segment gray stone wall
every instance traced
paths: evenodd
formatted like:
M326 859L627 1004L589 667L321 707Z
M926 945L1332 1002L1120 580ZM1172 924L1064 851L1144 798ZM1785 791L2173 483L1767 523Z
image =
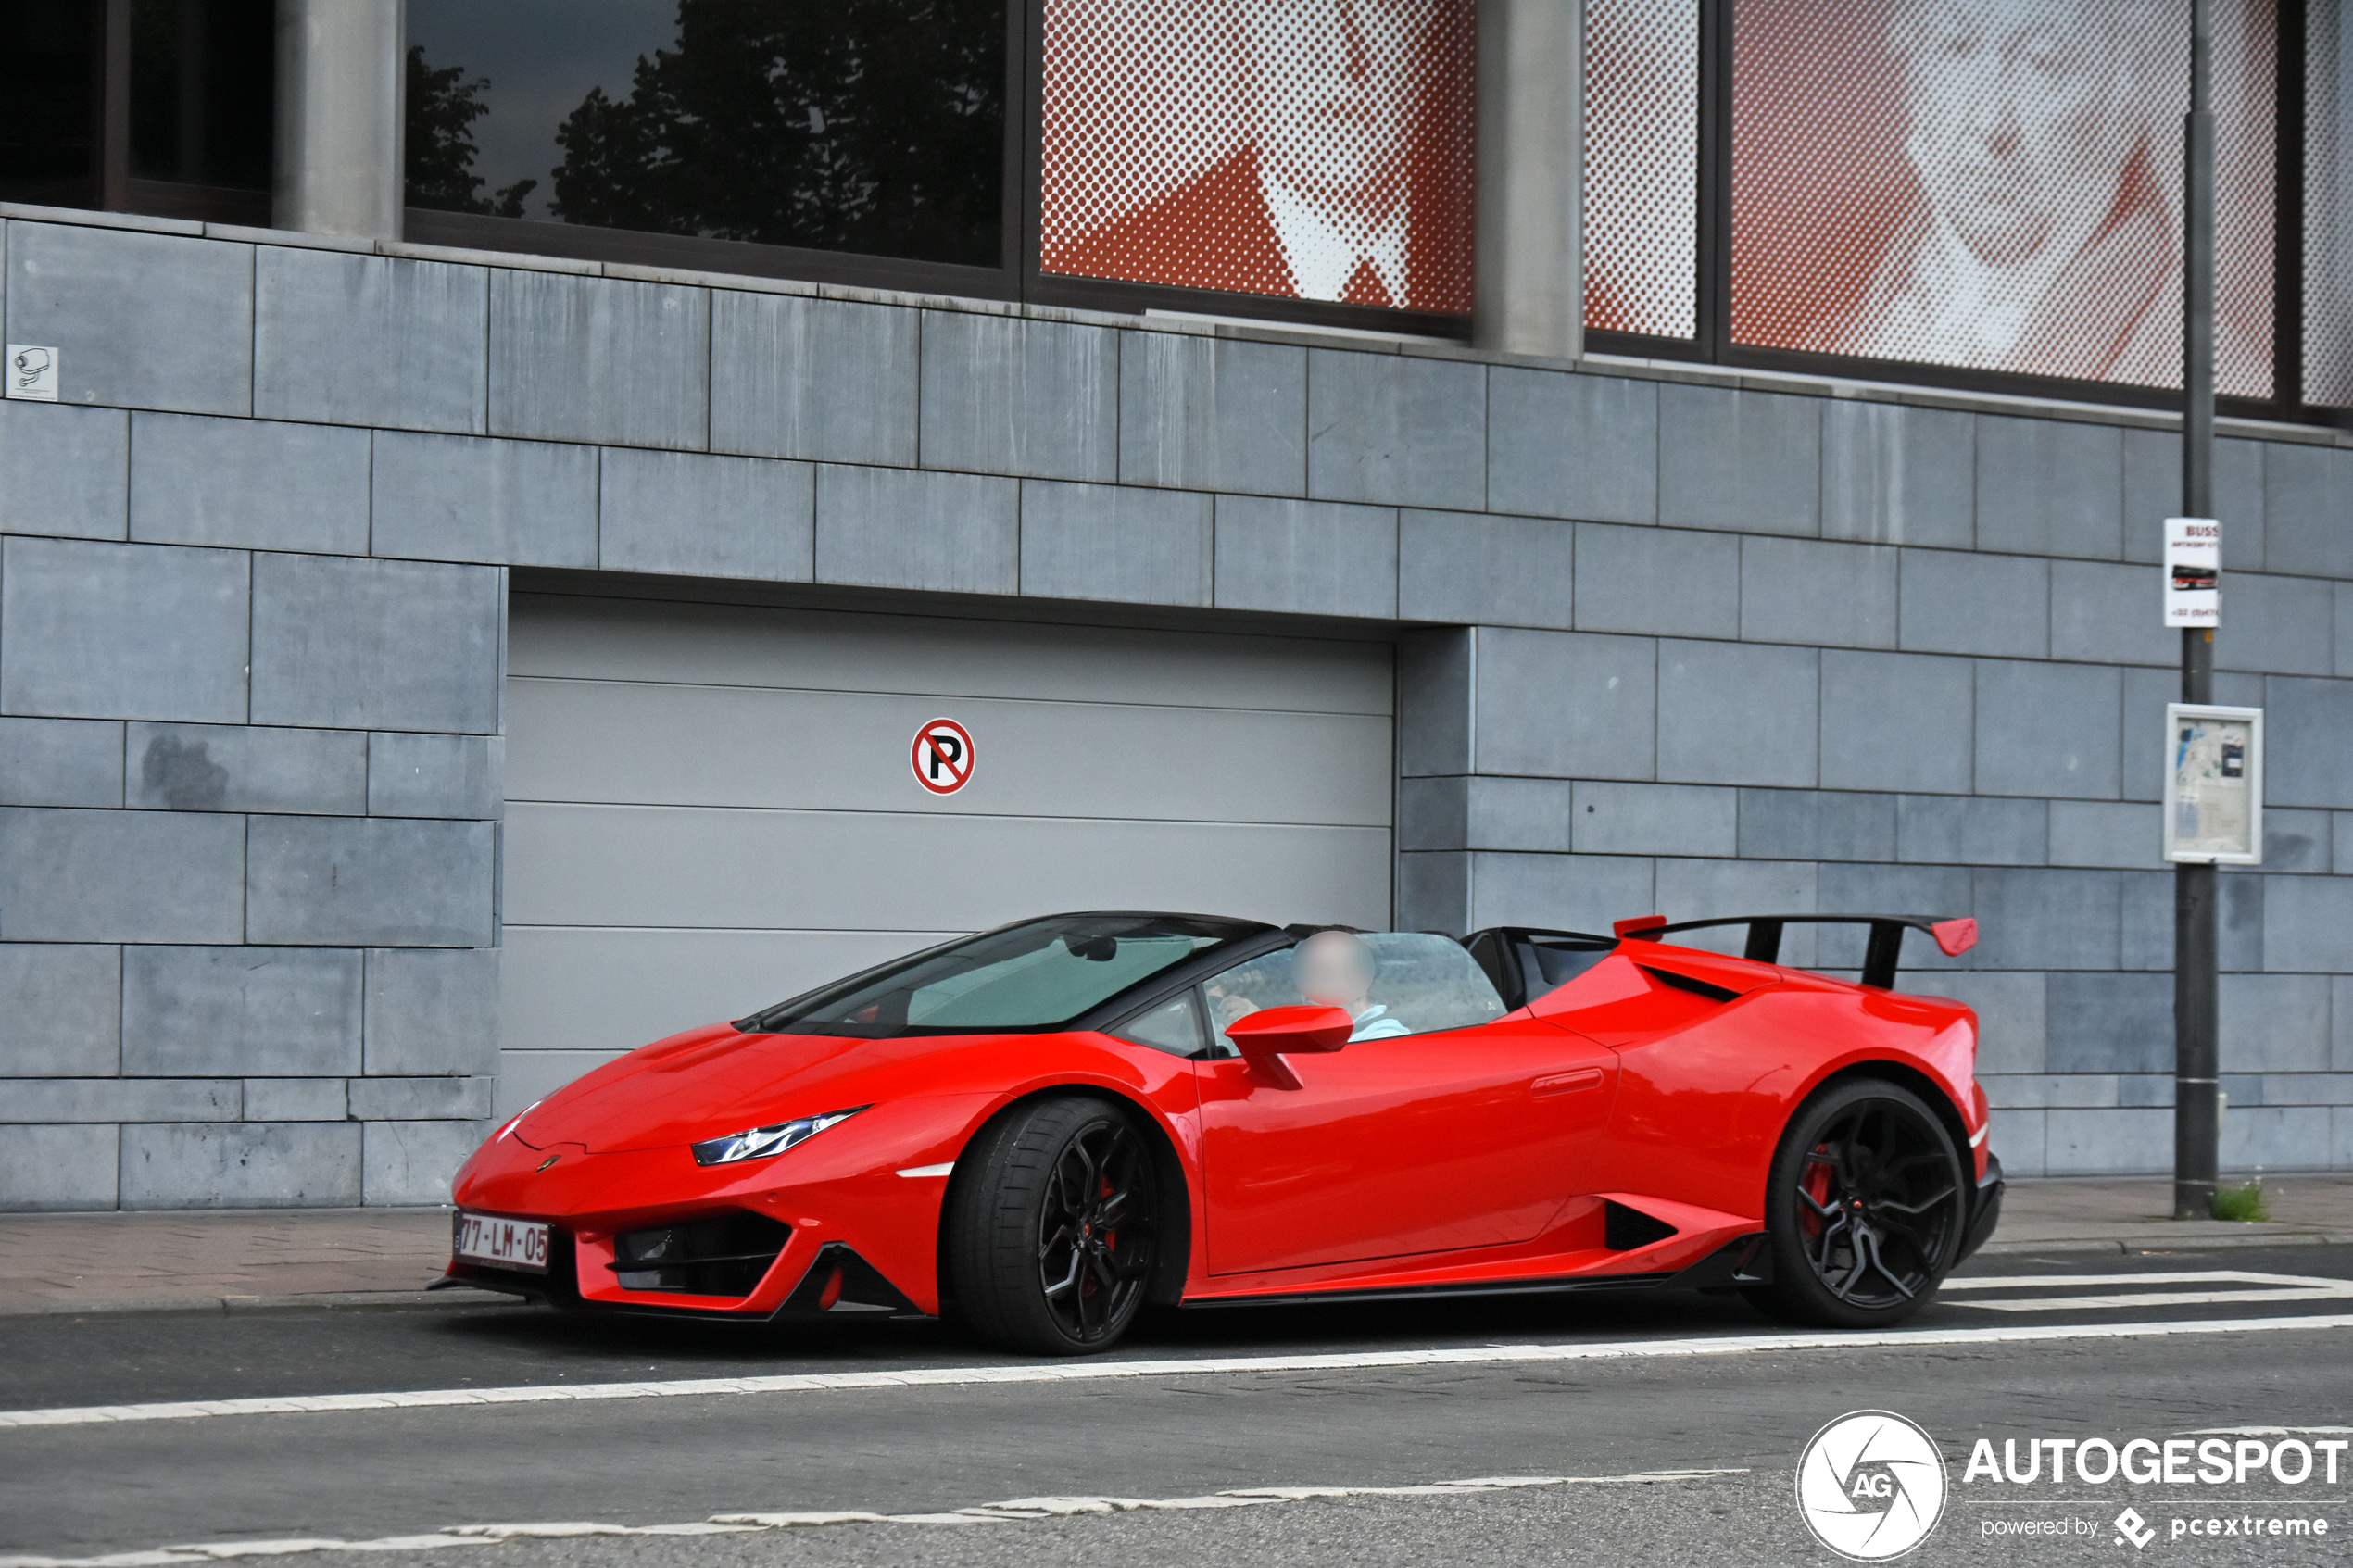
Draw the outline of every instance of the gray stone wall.
M60 348L63 404L0 403L0 1208L431 1202L484 1126L495 1060L503 624L509 567L551 567L1332 618L1401 632L1399 923L1602 923L1624 914L1905 908L1979 916L1984 946L1933 983L1980 1007L2001 1153L2018 1172L2158 1168L2170 1145L2170 879L2156 862L2158 729L2175 648L2155 626L2157 521L2174 508L2174 438L2151 415L1624 363L1550 366L1377 338L1127 319L0 207L6 337ZM2231 426L2219 488L2230 534L2221 696L2271 709L2271 860L2225 881L2226 1164L2353 1164L2353 446L2330 433Z

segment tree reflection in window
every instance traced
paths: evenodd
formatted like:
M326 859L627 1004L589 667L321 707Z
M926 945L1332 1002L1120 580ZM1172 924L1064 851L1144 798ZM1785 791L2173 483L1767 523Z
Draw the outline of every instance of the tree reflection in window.
M1000 261L1004 123L1005 0L677 0L668 45L637 55L629 82L598 82L547 131L552 159L543 215L574 224L992 266ZM473 169L472 125L484 114L509 112L484 76L510 84L515 104L547 97L532 91L528 58L500 62L479 77L459 64L434 68L410 51L410 199L421 206L514 217L531 191L519 182L484 196ZM528 0L547 7L549 28L565 26L565 6Z
M525 178L484 197L479 192L485 179L472 172L479 152L472 135L472 123L490 111L481 95L492 86L488 78L467 79L462 66L434 68L427 63L422 45L413 45L407 51L406 177L409 205L440 210L513 218L522 216L522 203L539 182Z

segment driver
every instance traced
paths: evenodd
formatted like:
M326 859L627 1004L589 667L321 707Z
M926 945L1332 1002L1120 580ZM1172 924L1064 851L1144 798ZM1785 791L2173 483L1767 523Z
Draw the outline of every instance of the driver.
M1308 937L1296 950L1293 962L1294 986L1309 1001L1343 1009L1354 1022L1350 1041L1403 1036L1411 1032L1402 1020L1388 1016L1387 1007L1367 1001L1378 965L1371 947L1359 935L1344 931L1325 931Z

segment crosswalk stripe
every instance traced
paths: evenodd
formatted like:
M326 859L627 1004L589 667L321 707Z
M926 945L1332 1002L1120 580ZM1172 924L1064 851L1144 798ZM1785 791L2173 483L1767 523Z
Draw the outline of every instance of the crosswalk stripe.
M1426 1367L1683 1358L1793 1351L1925 1348L1974 1345L2302 1331L2353 1327L2353 1313L2088 1324L2045 1324L1869 1332L1806 1332L1584 1343L1503 1345L1427 1349L1035 1363L639 1382L258 1398L0 1411L0 1429L246 1416L333 1413L529 1403L1096 1382L1126 1378L1396 1370Z

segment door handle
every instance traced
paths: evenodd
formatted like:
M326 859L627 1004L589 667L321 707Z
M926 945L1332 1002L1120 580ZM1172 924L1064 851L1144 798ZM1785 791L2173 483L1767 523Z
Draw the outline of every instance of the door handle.
M1599 1085L1604 1078L1604 1069L1597 1066L1590 1066L1538 1078L1531 1085L1534 1095L1540 1098L1569 1093Z

